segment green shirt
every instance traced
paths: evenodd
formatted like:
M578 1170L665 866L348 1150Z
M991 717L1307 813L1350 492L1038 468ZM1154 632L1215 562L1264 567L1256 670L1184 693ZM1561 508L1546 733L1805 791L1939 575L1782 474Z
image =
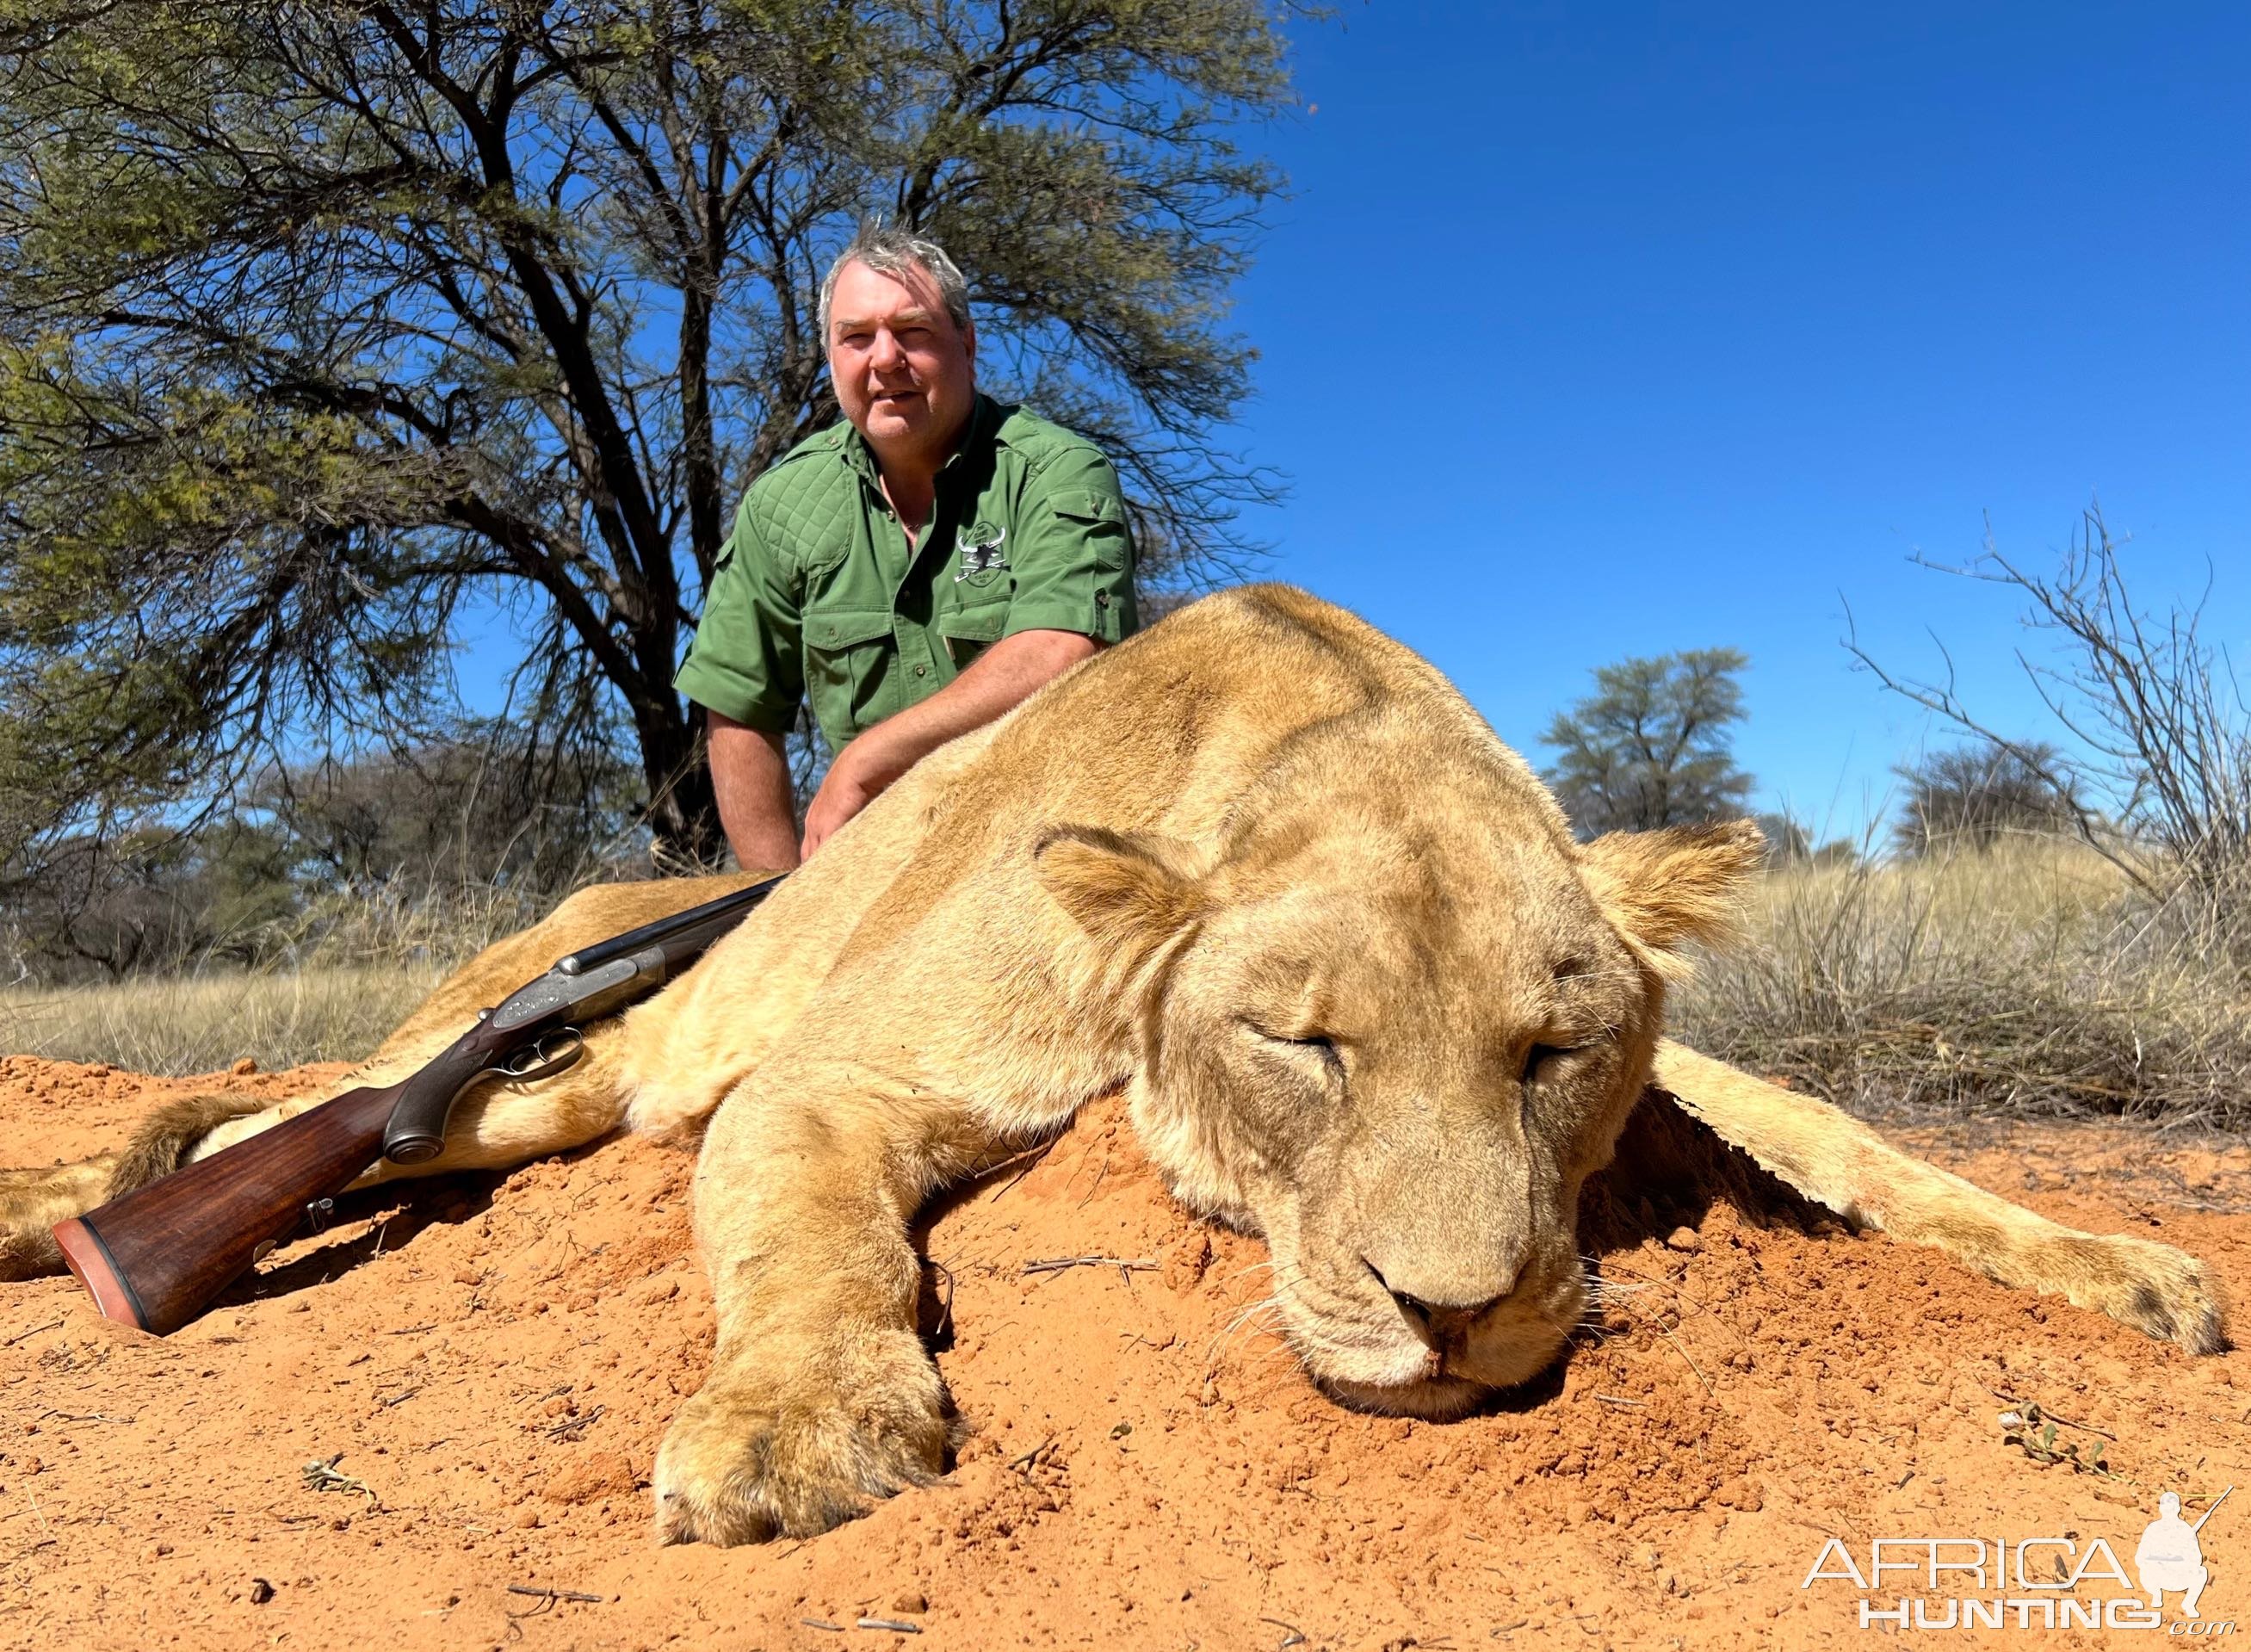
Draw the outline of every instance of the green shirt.
M979 397L963 446L938 473L932 512L911 552L879 485L875 457L848 423L808 438L749 488L715 570L701 624L675 684L689 699L755 729L786 732L807 696L830 748L945 687L989 643L1029 628L1060 629L1114 642L1136 628L1132 539L1116 470L1092 444L1030 413Z

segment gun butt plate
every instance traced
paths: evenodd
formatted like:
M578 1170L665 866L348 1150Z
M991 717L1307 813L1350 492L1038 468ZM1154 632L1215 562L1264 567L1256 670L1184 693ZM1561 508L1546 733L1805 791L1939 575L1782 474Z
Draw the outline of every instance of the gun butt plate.
M150 1327L132 1286L118 1268L99 1232L83 1217L69 1218L53 1226L52 1232L70 1269L91 1295L102 1316L146 1330Z

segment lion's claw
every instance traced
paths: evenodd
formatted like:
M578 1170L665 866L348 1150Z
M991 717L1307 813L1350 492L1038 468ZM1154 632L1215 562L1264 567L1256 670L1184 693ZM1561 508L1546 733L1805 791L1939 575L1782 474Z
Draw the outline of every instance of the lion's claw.
M948 1433L945 1387L912 1334L887 1330L869 1335L862 1346L835 1359L776 1358L758 1363L777 1374L768 1380L743 1374L741 1364L713 1379L682 1408L658 1454L655 1476L657 1536L661 1543L709 1542L724 1546L819 1534L864 1512L874 1502L934 1480L943 1470Z

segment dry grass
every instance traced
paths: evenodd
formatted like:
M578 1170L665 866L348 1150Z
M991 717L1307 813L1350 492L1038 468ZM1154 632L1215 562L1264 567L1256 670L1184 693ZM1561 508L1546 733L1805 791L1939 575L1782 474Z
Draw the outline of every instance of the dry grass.
M1675 1030L1700 1048L1868 1114L2110 1115L2215 1128L2251 1124L2251 1007L2241 963L2251 924L2195 899L2157 904L2088 850L2053 841L2014 840L1989 853L1863 866L1793 867L1767 875L1754 898L1744 945L1708 962L1673 1009Z
M246 1055L269 1071L317 1060L357 1059L369 1052L446 972L442 966L319 964L288 972L131 980L119 984L52 989L14 989L0 994L0 1050L65 1060L107 1062L137 1072L170 1075L212 1072Z
M111 984L0 989L0 1052L108 1064L165 1076L213 1072L246 1055L270 1072L308 1062L364 1058L455 966L502 936L535 922L558 898L488 887L426 889L337 894L299 917L291 934L274 937L275 966L256 970L197 968Z

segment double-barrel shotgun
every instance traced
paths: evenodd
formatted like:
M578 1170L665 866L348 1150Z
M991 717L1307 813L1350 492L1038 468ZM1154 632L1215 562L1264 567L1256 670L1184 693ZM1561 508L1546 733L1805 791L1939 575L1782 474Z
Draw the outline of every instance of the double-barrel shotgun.
M106 1316L163 1335L194 1319L218 1294L299 1226L324 1221L338 1195L382 1159L410 1166L438 1158L454 1103L470 1086L489 1078L526 1083L560 1073L584 1054L583 1026L657 990L739 923L783 880L778 876L575 952L489 1010L454 1044L409 1077L388 1086L354 1088L53 1228L66 1260Z

